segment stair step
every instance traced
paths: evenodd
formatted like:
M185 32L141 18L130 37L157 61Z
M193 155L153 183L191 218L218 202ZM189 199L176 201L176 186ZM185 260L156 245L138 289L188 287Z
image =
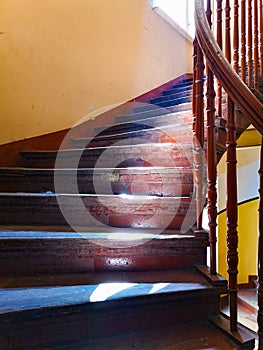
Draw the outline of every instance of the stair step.
M87 278L92 275L87 275L82 282L75 279L74 274L113 271L146 271L179 269L183 269L206 263L206 251L208 243L207 235L195 237L192 230L183 235L180 231L168 230L161 234L156 230L143 229L139 230L126 229L118 230L108 227L101 228L101 233L97 227L84 228L88 231L71 232L57 228L43 228L39 226L33 227L22 226L17 228L0 230L0 245L1 257L0 274L6 281L13 276L21 276L35 276L41 274L69 274L67 283L79 284L88 283ZM104 281L112 281L112 279L105 279Z
M175 270L167 275L164 270L156 274L146 276L146 281L140 276L125 274L121 273L120 278L116 275L115 282L91 283L85 285L59 286L55 284L49 287L5 288L0 291L1 296L0 311L1 326L0 347L21 348L29 348L43 346L49 347L53 344L65 343L83 340L95 341L104 337L119 335L126 332L136 332L170 326L181 327L182 323L195 321L216 314L218 305L219 294L226 291L226 287L213 287L193 269L181 271Z
M143 123L139 123L129 122L129 123L114 124L114 125L105 127L101 127L95 128L94 132L95 132L96 135L101 134L98 136L105 135L112 135L118 133L128 132L135 131L139 131L145 129L150 129L152 125L148 125Z
M158 102L162 102L174 99L185 97L191 97L192 95L192 91L186 91L188 92L182 91L184 92L179 92L174 94L164 95L156 98L150 99L149 103L150 102L152 104L158 104Z
M3 224L10 224L61 225L67 224L65 216L72 225L85 227L95 225L102 225L126 228L158 228L162 229L169 228L181 229L187 231L195 222L195 215L194 200L188 197L168 197L146 196L122 195L57 194L43 193L0 193L0 222ZM63 184L59 184L60 187L63 188Z
M91 168L96 166L98 168L109 168L135 166L191 166L193 162L192 143L180 143L180 145L172 143L159 143L161 144L150 143L135 145L131 145L104 147L99 147L83 149L75 149L61 150L57 161L56 163L57 151L31 150L21 152L21 166L26 167L48 168L52 168L56 165L57 168L75 168L80 167Z
M95 129L95 133L96 137L108 136L116 134L126 133L133 132L140 132L149 133L151 130L159 128L167 128L172 127L177 125L179 126L184 124L190 128L193 123L193 116L191 111L187 110L187 111L178 112L166 114L165 117L159 115L154 117L141 119L137 119L132 116L122 117L116 117L116 124L108 126L99 127Z
M184 79L179 83L174 84L174 87L178 87L188 85L192 85L193 83L193 79L191 76L190 78L186 78Z
M258 309L257 290L256 288L252 289L242 289L238 291L238 301L244 306L252 311L252 312L257 313Z
M171 95L174 96L172 99L170 95L163 96L163 100L156 102L155 100L155 104L148 104L144 106L138 107L133 108L134 112L137 113L141 113L152 110L154 111L157 110L156 106L163 107L169 107L179 105L184 103L191 102L192 98L190 93L180 93L180 97L179 94Z
M70 350L89 349L96 350L108 350L112 349L117 350L128 350L141 349L150 350L154 349L163 350L171 349L182 350L206 349L221 350L236 350L238 346L211 325L206 319L201 319L200 321L184 323L178 326L168 326L164 328L158 328L151 330L136 332L130 332L100 339L91 340L67 343L64 343L54 348L57 350ZM246 349L253 349L253 347L249 347Z
M167 118L167 115L173 114L175 113L187 111L191 112L192 106L191 108L191 103L181 103L183 104L176 105L172 107L164 108L159 107L155 105L151 105L149 104L148 110L139 113L133 114L129 114L115 117L116 122L119 123L131 121L148 120L149 118L153 118L158 119Z
M192 89L192 85L188 85L186 86L176 87L176 86L171 89L163 91L162 93L164 96L167 95L175 94L181 92L185 92L187 93L191 91Z
M161 125L157 127L153 127L149 125L149 129L128 131L122 130L118 130L118 133L112 134L107 134L108 130L106 129L96 136L92 138L76 138L71 139L71 143L74 148L99 147L106 147L121 141L120 145L129 144L139 144L147 142L155 143L170 142L181 142L192 141L193 137L192 128L192 123L184 123L180 124L180 123L169 125Z
M146 195L169 196L189 196L193 189L193 179L192 168L172 168L145 167L141 168L97 168L99 169L84 168L78 169L77 174L75 169L56 169L56 179L63 187L65 193L74 193L74 189L72 185L77 177L78 191L82 193L113 194L133 194ZM55 192L54 179L54 169L16 168L0 168L0 191L3 192Z

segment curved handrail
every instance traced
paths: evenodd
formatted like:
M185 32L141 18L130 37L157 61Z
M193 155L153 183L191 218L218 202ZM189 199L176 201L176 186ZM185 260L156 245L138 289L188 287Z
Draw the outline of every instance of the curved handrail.
M207 20L203 6L203 0L195 0L195 14L196 36L199 44L208 62L210 68L222 85L229 96L245 115L251 124L263 135L263 104L261 104L246 85L232 68L222 51L218 45L210 28Z

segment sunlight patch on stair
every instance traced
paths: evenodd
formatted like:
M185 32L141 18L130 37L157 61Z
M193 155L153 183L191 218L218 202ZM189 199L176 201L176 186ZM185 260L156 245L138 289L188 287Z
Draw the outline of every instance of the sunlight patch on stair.
M135 286L139 284L136 283L105 283L98 285L98 287L93 292L90 297L90 302L95 302L104 301L115 294L124 290Z

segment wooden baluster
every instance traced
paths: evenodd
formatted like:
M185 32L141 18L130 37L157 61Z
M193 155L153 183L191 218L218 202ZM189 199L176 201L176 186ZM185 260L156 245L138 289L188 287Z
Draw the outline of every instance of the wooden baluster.
M208 208L209 230L210 256L210 274L215 275L217 271L216 262L216 246L217 238L216 234L217 220L217 191L216 187L217 175L216 164L217 166L216 149L215 122L215 99L214 80L212 71L208 68L207 79L207 95L206 93L207 101L207 170L208 192Z
M207 0L207 4L206 15L208 21L210 25L211 28L211 19L212 15L211 6L211 0Z
M217 42L220 48L222 49L222 41L223 43L222 36L222 11L223 13L222 4L222 0L217 0ZM219 80L217 80L217 113L219 118L221 119L222 117L222 86Z
M236 158L236 136L235 113L235 107L233 102L228 95L227 100L227 122L226 126L227 134L226 150L227 156L226 165L227 163L227 196L226 205L227 227L227 257L229 280L230 315L230 325L231 331L237 331L237 275L238 257L237 248L238 244L237 223L237 195ZM230 24L231 20L230 11L230 2L227 0L225 9L226 13L226 21L225 54L231 64L231 40L230 36L231 32Z
M260 75L262 78L263 74L263 1L261 0L260 0L259 11L260 9L259 13L260 29Z
M204 63L203 54L198 43L197 45L197 61L196 68L197 66L196 75L196 100L195 104L196 112L195 128L194 147L194 180L196 196L197 227L197 230L202 230L202 220L203 198L203 179L204 175L203 162L204 129Z
M239 0L234 0L234 22L233 41L233 68L237 74L239 71Z
M227 131L227 202L226 206L227 222L227 248L228 246L227 256L229 280L230 313L230 321L231 331L237 331L237 292L238 256L237 249L238 245L237 222L237 196L236 159L236 136L235 113L235 107L233 101L228 97L228 118L226 127Z
M241 0L241 78L246 84L246 71L247 67L246 60L246 0Z
M259 68L259 50L258 43L259 41L258 36L259 36L258 29L258 0L254 0L254 51L254 86L257 90L259 87L259 78L258 74Z
M216 233L217 221L217 197L216 182L217 178L216 157L216 147L215 124L215 96L216 96L214 88L214 77L211 69L207 66L207 91L206 95L207 101L207 167L207 174L208 188L207 192L208 200L209 237L210 251L210 272L213 276L217 273L216 260L217 260L216 253L216 247L217 237ZM211 17L212 19L211 5L210 1L208 1L206 15L211 28L212 25Z
M248 86L251 87L253 86L253 71L252 52L252 0L248 0L248 26L247 30L248 34L247 39L247 49L248 67Z
M258 323L259 349L263 349L263 141L262 139L261 150L260 164L259 175L260 179L259 184L260 184L259 191L259 231L258 252L258 317L257 319Z
M193 130L195 136L195 132L196 114L196 85L197 67L197 39L195 38L193 42L193 84L192 97L193 95L192 101L192 105L193 123Z
M225 55L229 62L231 62L231 40L230 25L231 19L230 14L231 10L230 5L230 1L228 0L226 0L225 13Z

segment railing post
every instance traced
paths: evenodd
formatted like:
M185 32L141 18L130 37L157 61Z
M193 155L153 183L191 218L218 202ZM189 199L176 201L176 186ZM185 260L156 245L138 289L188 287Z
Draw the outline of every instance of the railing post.
M229 62L231 62L231 35L230 30L231 16L230 14L231 10L230 5L230 1L228 0L226 0L225 11L225 55Z
M246 0L242 0L241 3L241 78L246 84L246 70L247 66L246 61Z
M234 27L233 32L234 30L233 37L233 68L237 74L238 72L239 74L239 0L235 0L234 3Z
M210 255L210 272L213 276L217 273L216 260L216 247L217 237L216 233L217 221L217 195L216 182L217 178L216 161L216 147L215 124L215 96L216 96L214 88L214 77L211 69L207 66L207 91L206 95L207 99L207 174L208 188L207 192L208 204L209 233ZM211 18L212 18L211 6L210 1L208 1L206 14L210 27L212 26Z
M197 42L196 55L196 75L195 90L196 94L195 99L195 126L194 149L194 181L196 197L196 203L197 223L196 221L197 230L202 230L202 220L203 198L203 188L204 184L203 177L204 179L203 158L204 132L204 63L203 54L200 47Z
M227 100L227 122L226 126L227 134L226 150L227 154L227 158L226 162L227 166L227 185L226 183L227 191L226 209L227 223L227 257L229 281L230 316L230 325L231 331L237 331L237 290L238 258L237 248L238 246L237 221L237 179L236 162L237 164L236 155L236 135L235 112L235 108L234 103L228 95ZM231 64L231 30L230 26L231 20L231 9L229 0L227 0L225 9L226 13L226 33L225 42L226 46L225 50L227 58Z
M208 68L207 81L207 145L207 170L208 192L208 206L209 232L210 254L210 274L215 275L217 271L216 262L216 247L217 237L216 233L217 221L217 191L216 187L217 173L216 167L217 163L216 152L215 122L215 99L214 80L212 71Z
M259 51L258 42L259 44L258 35L259 35L258 28L258 0L254 0L254 86L257 90L259 87L259 78L258 74L259 68Z
M248 66L248 86L251 87L253 86L253 70L252 51L252 0L248 0L248 27L247 32L248 30L247 43L247 48Z
M228 97L228 118L226 127L227 131L227 201L226 205L227 225L227 248L228 246L227 256L229 280L230 313L230 321L231 331L237 331L237 293L238 255L237 250L238 244L237 221L237 194L236 155L236 132L234 104L232 100Z
M263 350L263 141L262 139L261 148L260 164L259 175L259 228L258 253L258 319L257 317L258 325L259 347L260 350Z
M263 74L263 1L261 0L260 0L259 9L259 13L260 31L260 75L262 78Z
M222 4L222 0L217 0L217 26L216 30L217 36L217 42L220 48L222 49L223 38L222 37L222 11L223 13ZM217 113L219 118L221 119L222 117L222 88L221 84L219 80L217 80Z

